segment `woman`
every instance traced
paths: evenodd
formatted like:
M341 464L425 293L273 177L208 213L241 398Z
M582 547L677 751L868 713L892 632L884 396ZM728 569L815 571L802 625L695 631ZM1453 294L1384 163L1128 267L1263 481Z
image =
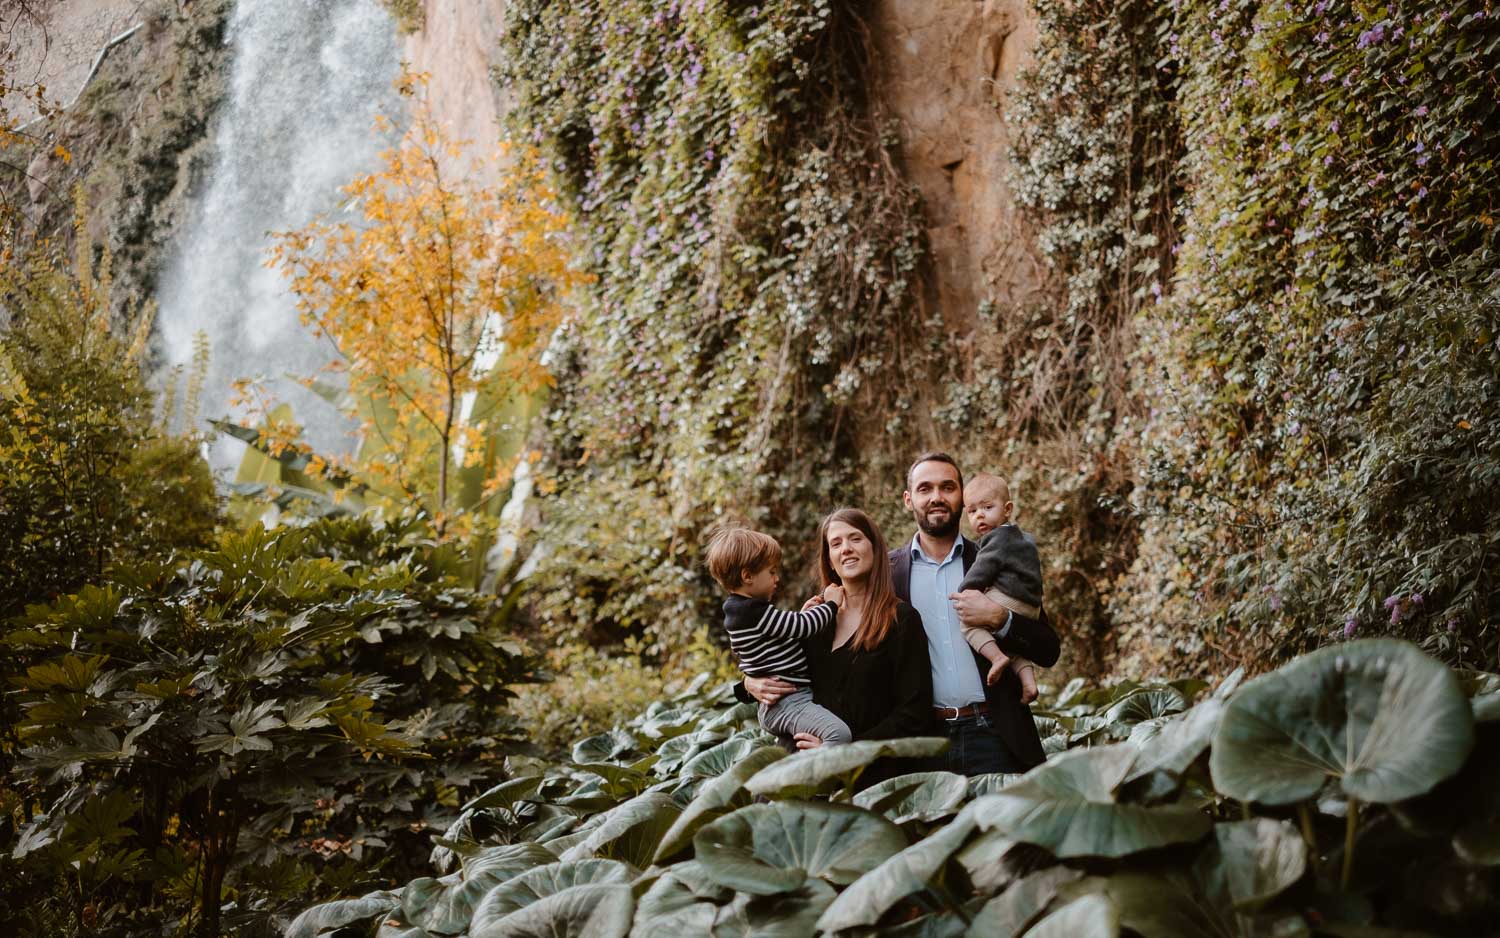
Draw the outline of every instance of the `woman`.
M933 735L931 671L926 636L916 610L896 597L892 585L887 547L877 526L863 511L846 508L831 513L819 526L819 571L822 585L842 584L847 598L840 607L835 627L809 639L806 644L815 700L847 723L856 741ZM746 678L746 690L764 702L785 683L775 678ZM893 763L873 766L860 778L866 784L888 775L915 769ZM816 748L823 740L808 734L797 734L798 749ZM816 596L806 606L822 602Z

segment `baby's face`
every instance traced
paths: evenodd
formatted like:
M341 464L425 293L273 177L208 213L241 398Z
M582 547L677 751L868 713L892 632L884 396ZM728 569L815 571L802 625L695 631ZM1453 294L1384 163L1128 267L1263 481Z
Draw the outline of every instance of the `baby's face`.
M1013 510L1013 503L1005 499L1003 494L992 488L987 488L965 495L965 511L976 533L981 536L1008 522Z

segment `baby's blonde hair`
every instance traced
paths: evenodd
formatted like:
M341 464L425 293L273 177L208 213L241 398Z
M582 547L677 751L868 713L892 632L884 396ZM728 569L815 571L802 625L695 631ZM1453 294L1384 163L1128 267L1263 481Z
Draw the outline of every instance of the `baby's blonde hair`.
M774 538L738 524L730 523L712 527L707 534L706 563L711 576L726 590L733 590L742 586L747 573L752 575L781 564L782 548Z
M994 492L1002 503L1011 501L1011 497L1008 483L1006 479L994 474L982 472L974 475L965 487L964 496L966 503L979 497L981 493Z

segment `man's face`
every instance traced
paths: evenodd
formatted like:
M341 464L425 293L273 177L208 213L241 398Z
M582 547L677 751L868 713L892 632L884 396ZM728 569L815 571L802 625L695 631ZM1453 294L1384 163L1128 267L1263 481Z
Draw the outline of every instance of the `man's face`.
M962 516L963 500L957 468L945 462L929 461L919 464L912 470L909 489L902 494L905 507L911 511L921 531L933 537L947 538L957 533Z

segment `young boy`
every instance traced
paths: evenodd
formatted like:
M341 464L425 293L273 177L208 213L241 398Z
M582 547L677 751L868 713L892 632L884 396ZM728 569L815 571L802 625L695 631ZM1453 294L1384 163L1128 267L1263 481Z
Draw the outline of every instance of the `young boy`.
M1009 520L1014 509L1006 479L987 473L979 473L970 480L964 491L965 512L979 537L979 550L961 585L960 590L975 589L1015 613L1034 619L1039 617L1042 598L1042 587L1039 556L1034 540ZM985 679L987 684L994 684L1008 665L1016 673L1022 684L1022 703L1030 703L1037 695L1033 663L1023 658L1011 659L1001 651L990 631L971 626L962 630L967 642L993 665Z
M824 602L803 612L782 611L769 603L779 584L781 546L770 536L741 527L727 526L711 532L707 547L707 564L710 574L729 594L723 606L731 647L743 672L750 677L777 676L800 687L771 706L759 706L760 725L786 742L797 733L810 733L829 745L852 742L852 733L842 719L814 702L808 663L800 641L834 625L838 605L845 600L841 586L831 586L823 593Z

